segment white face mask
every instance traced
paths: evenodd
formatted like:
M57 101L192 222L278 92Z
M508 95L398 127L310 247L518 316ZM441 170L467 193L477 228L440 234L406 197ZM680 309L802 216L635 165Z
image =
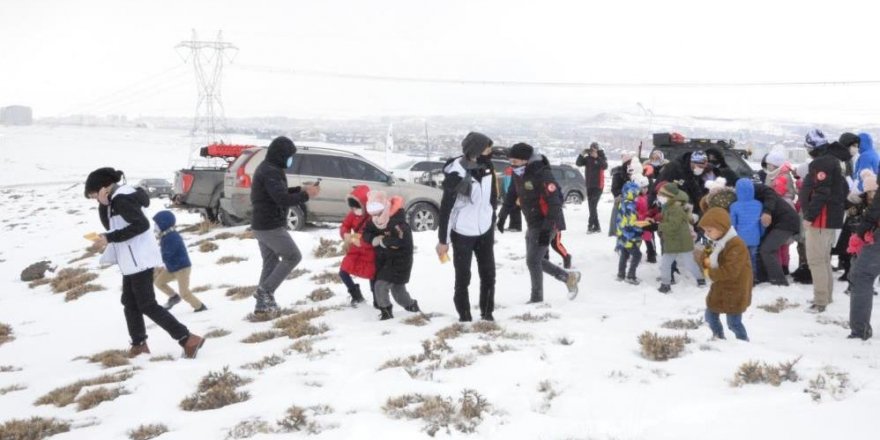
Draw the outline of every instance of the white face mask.
M363 210L359 208L355 208L354 210L353 208L353 213L358 216L362 216L363 214Z
M660 195L657 198L658 202L659 200L661 204L667 204L668 202L668 197Z
M859 152L858 147L850 147L850 153L853 157L854 156L858 155Z
M512 170L516 175L521 176L523 175L525 170L525 166L521 166L517 167L514 167Z
M384 210L385 207L384 204L376 202L369 202L367 205L367 212L374 216L377 215L381 214Z
M705 169L700 167L695 167L697 168L693 168L693 172L695 176L699 176L702 175Z

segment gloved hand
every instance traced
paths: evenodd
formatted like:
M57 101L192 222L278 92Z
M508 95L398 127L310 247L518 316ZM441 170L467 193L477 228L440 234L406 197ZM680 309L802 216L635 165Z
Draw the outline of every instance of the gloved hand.
M504 222L499 220L496 225L498 231L503 234L505 230L504 223Z
M545 230L541 230L538 236L538 245L541 246L549 246L550 242L551 230L547 229L543 229Z

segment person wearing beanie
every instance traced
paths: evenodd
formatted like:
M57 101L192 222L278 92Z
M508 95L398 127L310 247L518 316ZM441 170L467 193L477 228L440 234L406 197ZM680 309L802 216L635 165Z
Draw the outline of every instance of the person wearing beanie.
M495 269L494 248L495 238L496 210L498 202L498 188L497 179L491 156L493 141L482 133L470 132L462 142L462 156L449 160L444 166L443 195L441 200L437 250L439 256L447 255L451 243L455 276L453 302L461 322L472 321L469 293L472 262L475 258L480 279L479 300L482 320L494 321ZM502 233L506 219L498 219L498 228Z
M253 208L251 226L258 244L262 258L262 268L256 293L254 314L263 314L279 308L274 298L275 292L288 275L302 260L301 253L287 230L288 214L289 209L306 203L309 199L317 196L320 191L318 184L289 188L285 170L292 166L297 148L289 138L281 136L274 139L268 148L265 159L257 168L253 176L250 196Z
M605 171L608 166L604 150L599 145L597 142L593 142L588 149L586 149L580 154L576 160L576 166L580 167L584 167L584 173L587 192L587 197L589 213L587 232L599 232L601 229L598 217L598 204L604 189L605 177Z
M171 211L163 210L153 216L153 220L159 230L160 249L164 267L156 270L154 281L155 286L169 297L164 307L168 311L183 299L197 312L202 312L208 310L203 302L194 295L189 288L192 266L185 243L175 227L176 218ZM175 279L178 283L179 295L168 284Z
M722 151L720 149L712 147L707 149L705 153L713 175L719 178L724 178L726 183L727 187L733 188L736 182L739 177L735 171L728 165Z
M499 218L503 219L508 211L519 202L527 224L526 241L526 261L531 281L531 293L529 303L543 303L543 274L546 273L566 284L570 301L578 295L578 284L582 275L577 271L568 271L555 265L545 258L552 240L558 233L561 225L562 199L558 194L561 190L552 173L549 162L545 156L535 153L533 147L524 143L519 143L511 147L510 159L513 170L513 187L516 191L511 191L506 195Z
M163 264L161 252L151 229L151 223L144 213L150 202L148 194L142 189L133 187L123 182L124 172L106 167L97 169L88 175L85 184L85 198L97 200L100 221L107 232L99 235L96 241L97 246L106 248L100 262L118 266L122 275L122 302L131 345L128 352L130 358L149 353L144 314L174 338L183 349L185 358L195 358L205 339L191 332L164 308L157 303L153 286L154 268L159 267Z
M838 142L828 144L820 130L814 130L806 135L806 145L811 147L810 154L815 158L809 163L808 172L799 193L799 201L803 213L806 245L806 256L812 277L814 294L813 304L807 311L811 313L822 313L833 299L833 277L831 263L831 252L837 238L837 231L843 227L844 222L845 204L849 189L844 172L844 166L851 158L850 151Z
M370 191L367 198L366 209L371 218L364 230L363 240L372 245L375 252L375 299L380 312L380 320L393 319L391 297L407 311L415 313L421 312L417 301L412 298L406 288L411 276L414 250L412 231L406 220L404 201L400 196L389 197L383 191Z
M747 246L731 225L731 219L727 212L720 208L711 208L704 215L698 224L713 242L710 255L704 259L703 264L711 284L706 300L706 308L705 319L716 339L725 339L723 328L720 321L720 313L726 314L727 326L739 340L748 341L749 337L742 321L742 316L751 303L751 298L753 283L753 272Z
M373 294L374 307L378 308L375 299L375 253L371 244L362 239L365 228L371 217L366 209L370 188L366 185L356 185L347 198L349 210L340 227L339 233L345 244L345 254L340 267L339 275L346 287L351 297L350 304L354 307L365 301L359 284L354 283L353 276L369 280L370 289Z
M665 184L659 189L658 200L662 207L661 213L662 217L658 228L663 252L660 265L661 285L658 290L662 293L669 293L671 289L673 264L683 265L694 277L700 287L705 285L704 275L693 259L694 242L692 235L692 215L689 208L687 194L679 188L673 181Z
M854 228L852 240L856 241L861 243L861 249L853 260L849 275L850 283L850 302L849 323L851 332L848 338L866 340L872 337L871 319L873 302L873 296L877 294L873 289L874 282L880 274L880 244L876 243L880 240L876 230L880 224L880 194L877 190L877 175L865 169L861 176L865 191L864 196L866 204L862 204L863 208L859 224Z

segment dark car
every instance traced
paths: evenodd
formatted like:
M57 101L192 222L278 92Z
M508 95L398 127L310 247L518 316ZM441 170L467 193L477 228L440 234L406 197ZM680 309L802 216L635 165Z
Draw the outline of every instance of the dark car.
M173 186L171 182L165 179L151 178L141 180L136 186L144 189L151 198L164 196L170 198L172 197L173 191Z
M579 204L584 201L587 193L585 179L580 170L569 165L551 165L551 170L561 188L561 192L564 198L565 203Z
M725 161L729 168L740 177L755 178L755 172L746 161L749 155L748 150L736 149L734 140L725 140L702 138L685 138L677 133L655 133L653 137L654 150L663 152L665 159L671 161L679 161L684 154L700 150L705 152L708 148L713 148L722 152Z

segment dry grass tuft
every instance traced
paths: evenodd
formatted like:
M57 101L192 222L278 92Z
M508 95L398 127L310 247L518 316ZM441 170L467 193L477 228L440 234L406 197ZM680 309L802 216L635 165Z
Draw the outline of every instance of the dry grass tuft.
M111 368L130 364L127 351L121 350L106 350L89 356L83 356L75 358L75 360L84 359L88 360L91 363L100 363L105 368Z
M151 424L149 425L142 425L128 432L129 438L131 440L149 440L158 437L163 434L168 432L169 430L165 424Z
M12 328L10 325L4 323L0 323L0 345L4 345L2 344L13 341L15 339Z
M338 273L326 271L319 274L312 276L310 279L319 285L335 283L336 284L341 284L342 281Z
M245 257L233 256L224 256L217 260L216 264L221 265L232 263L237 263L249 260Z
M83 268L65 268L60 270L50 283L53 293L62 293L84 285L98 278L98 274L91 272Z
M104 402L114 400L122 395L129 394L129 392L122 387L106 388L108 387L100 387L89 390L80 397L76 399L77 407L77 411L84 411L95 407Z
M256 293L257 287L256 285L252 286L242 286L229 288L224 295L234 300L241 300L252 297Z
M224 240L232 238L237 237L237 235L233 233L229 232L221 232L210 238L216 241L220 240Z
M213 287L212 285L208 284L206 285L202 285L195 287L191 289L191 292L195 294L200 293L202 293L212 289Z
M472 324L471 328L472 332L477 333L487 334L499 332L503 330L499 325L492 321L479 321Z
M222 329L214 329L207 332L204 335L205 338L218 338L226 336L232 333L228 330L224 329L220 328Z
M438 338L443 340L454 339L459 337L469 332L467 327L461 323L456 323L449 326L443 328L435 333Z
M111 384L112 383L120 383L134 376L134 369L129 369L121 371L96 377L96 378L85 380L81 380L69 385L57 388L42 396L33 404L38 405L54 405L57 407L64 407L74 402L79 394L82 388L91 386Z
M311 272L307 269L297 268L290 272L286 278L286 280L292 280L300 277L301 276Z
M849 375L847 372L839 370L831 366L827 366L814 378L810 380L808 386L804 392L810 395L814 402L820 402L824 394L835 400L841 400L852 391L853 393L859 389L853 389L851 383Z
M106 290L104 286L96 284L89 283L75 287L65 293L65 301L67 302L75 300L81 297L87 293L92 292L102 291Z
M463 368L472 365L476 360L475 356L469 355L456 355L446 360L446 361L443 365L443 369L452 369Z
M521 315L514 316L513 319L525 322L545 322L551 319L557 319L560 317L558 315L548 312L541 314L532 314L532 312L528 312Z
M656 361L665 361L670 359L679 357L684 350L686 344L691 342L687 335L681 336L661 336L656 333L646 331L638 337L638 341L641 347L641 353L644 358Z
M10 365L0 365L0 373L14 372L23 370L19 367L18 367Z
M310 300L314 302L318 302L326 300L331 298L336 295L334 293L331 289L324 287L318 288L312 291L307 297Z
M482 421L483 416L492 407L477 391L465 389L456 403L450 398L437 395L408 394L388 399L383 407L383 411L392 418L400 419L421 420L424 424L423 430L432 437L443 428L450 435L452 428L463 433L473 433Z
M313 256L316 258L332 258L345 255L345 251L343 248L341 240L335 240L323 238L319 238L319 244L313 251Z
M23 385L19 384L15 384L2 388L0 388L0 396L13 392L27 389L27 387Z
M265 357L258 361L242 365L241 368L246 369L257 370L261 370L278 365L284 362L285 358L281 356L275 355L271 355Z
M282 333L272 330L262 331L256 332L241 340L242 343L259 343L263 342L282 336Z
M740 387L745 384L759 384L766 383L775 386L779 386L784 381L796 382L800 379L793 367L799 362L800 356L792 361L780 363L775 366L755 361L749 361L740 365L740 366L731 382L731 386Z
M778 297L773 304L766 304L757 306L758 308L771 313L780 313L784 310L799 307L799 304L795 303L790 303L786 298Z
M203 242L198 246L199 251L203 253L207 253L215 251L219 249L219 247L216 243L209 241L205 242Z
M704 321L701 317L700 319L684 319L668 320L661 324L661 327L666 329L683 330L695 330L701 327Z
M227 432L226 440L250 438L258 434L270 434L276 432L269 423L259 418L250 419L242 421L237 424Z
M251 380L237 375L229 371L227 366L221 372L212 372L202 378L198 386L197 392L181 401L180 408L186 411L198 411L215 409L248 400L250 396L248 392L244 391L237 391L237 388L249 383Z
M273 326L291 339L295 339L307 336L312 336L322 334L330 329L325 324L313 325L310 320L323 316L330 308L314 308L293 314L280 319L274 322Z
M50 284L52 280L51 278L44 278L38 279L33 281L28 284L28 287L32 289L43 285Z
M288 308L281 308L277 309L273 309L267 312L258 314L252 313L247 314L244 320L254 323L265 322L270 321L276 319L280 317L287 316L296 313L294 309Z
M431 319L442 315L435 313L419 313L405 318L402 322L407 325L410 325L419 327L427 325L431 320Z
M161 362L170 361L174 361L177 359L172 355L161 355L159 356L155 356L150 358L150 362Z
M7 440L39 440L47 438L60 433L69 432L71 426L69 422L59 420L54 418L33 417L29 419L15 419L6 421L3 425L0 425L0 439Z
M312 418L318 416L333 413L333 409L326 405L318 405L305 408L294 405L287 409L284 419L277 420L278 432L292 433L293 432L305 432L312 435L319 434L324 427Z

